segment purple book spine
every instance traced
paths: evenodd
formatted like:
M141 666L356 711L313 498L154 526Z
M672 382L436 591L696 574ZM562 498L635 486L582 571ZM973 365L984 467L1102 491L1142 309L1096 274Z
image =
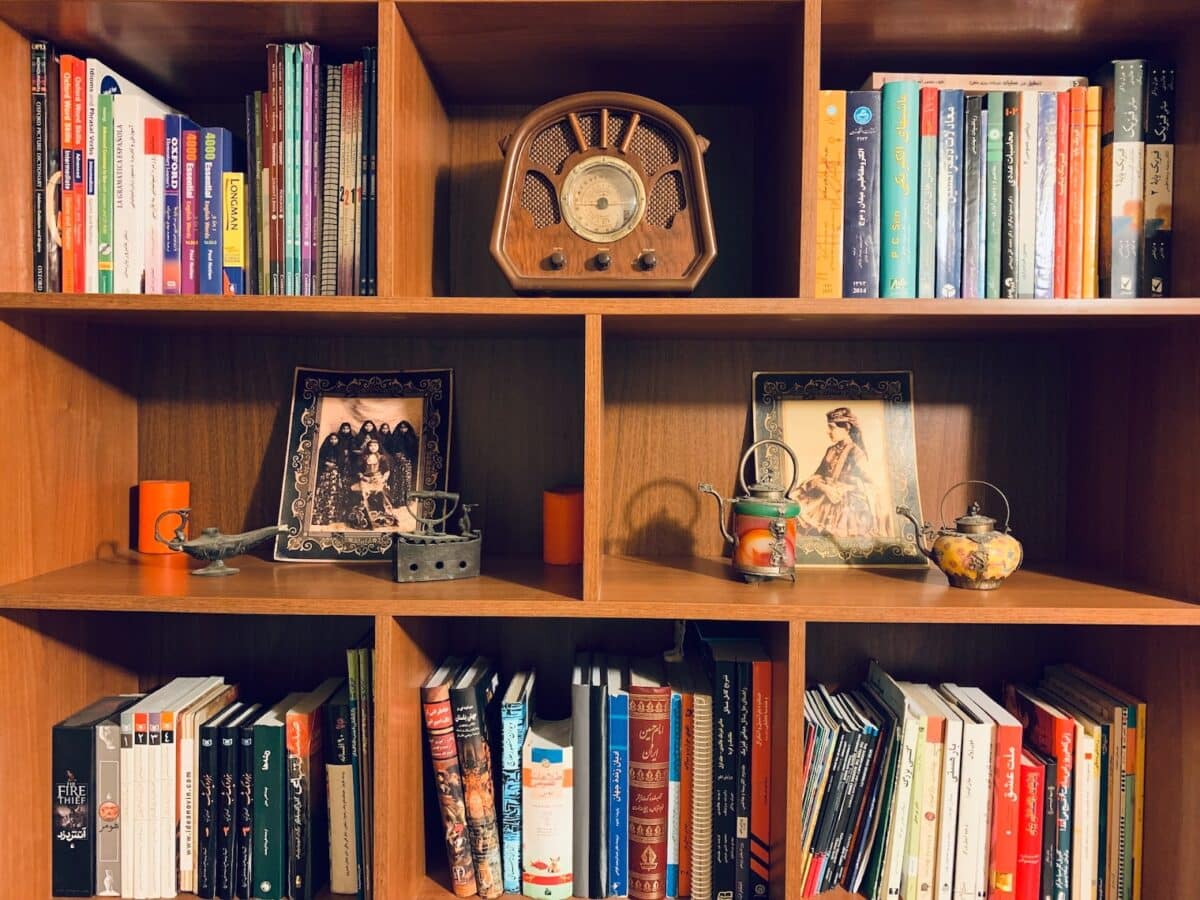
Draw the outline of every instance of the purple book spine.
M302 73L301 176L301 204L300 213L301 295L313 294L313 262L312 219L314 198L312 189L313 157L312 143L313 139L314 86L313 45L301 44Z

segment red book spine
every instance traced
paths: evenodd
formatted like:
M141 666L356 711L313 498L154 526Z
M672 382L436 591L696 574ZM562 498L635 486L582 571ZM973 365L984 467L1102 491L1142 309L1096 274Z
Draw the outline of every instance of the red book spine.
M1055 241L1052 297L1065 299L1067 280L1068 211L1070 124L1070 94L1064 91L1057 94L1057 118L1056 135L1057 139L1055 197Z
M60 59L60 126L62 182L61 187L61 226L60 231L62 246L62 291L70 293L82 290L83 284L76 284L76 272L75 259L77 252L75 241L75 224L76 208L74 202L75 189L74 140L74 120L76 105L74 101L74 64L77 58L64 54Z
M760 660L752 663L752 728L751 751L750 869L750 897L766 897L769 893L771 859L770 830L771 758L771 706L772 702L771 665L769 661Z
M1079 298L1083 296L1084 216L1085 194L1084 147L1086 112L1086 88L1076 87L1068 91L1069 121L1067 222L1068 230L1066 297Z
M988 900L1013 900L1018 851L1019 809L1019 785L1022 730L1020 726L997 724L996 733L992 807L992 825Z
M920 92L920 129L919 133L921 137L938 137L939 88L933 87L921 87Z
M452 709L447 688L443 687L423 690L422 702L423 716L441 814L452 887L456 896L469 897L478 892L467 829L465 800L458 758Z
M1015 900L1041 900L1042 831L1044 808L1044 788L1045 766L1026 754L1022 754L1020 770L1020 830L1018 836L1018 850L1015 891Z
M633 900L660 900L665 897L667 850L667 824L670 741L670 687L631 686L629 690L629 735L630 739L629 790L629 897Z

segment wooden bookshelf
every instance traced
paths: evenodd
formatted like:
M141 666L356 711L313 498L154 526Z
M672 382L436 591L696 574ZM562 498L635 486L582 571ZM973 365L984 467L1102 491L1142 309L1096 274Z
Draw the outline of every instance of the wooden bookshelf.
M49 896L49 726L101 694L151 687L176 674L215 671L268 690L309 686L344 666L344 649L373 631L377 649L376 896L384 900L451 898L424 754L416 687L444 652L476 648L545 671L549 704L560 702L576 648L648 653L666 646L676 618L748 623L775 660L772 811L772 897L796 897L803 687L816 681L854 684L871 656L910 678L973 680L990 689L1061 659L1081 664L1141 695L1151 704L1143 897L1191 897L1200 869L1181 822L1200 820L1200 777L1191 750L1200 740L1200 562L1194 548L1199 506L1200 270L1188 240L1200 231L1200 180L1176 178L1174 300L984 301L814 300L815 107L820 86L855 88L871 70L1082 73L1117 55L1156 54L1179 65L1178 172L1200 165L1199 10L1184 0L1156 0L1127 7L1006 0L964 11L962 4L831 0L12 0L0 8L0 153L10 177L0 203L7 239L0 243L0 400L9 435L0 445L0 517L7 537L0 565L0 790L9 810L0 831L0 900ZM198 118L240 130L243 92L264 86L266 41L313 39L329 57L379 45L379 298L88 296L31 293L29 40L38 36L106 61ZM898 368L913 371L920 494L928 518L945 488L964 477L985 477L1008 490L1029 563L1001 591L982 595L950 590L934 571L799 571L796 584L742 585L729 578L710 500L695 491L706 480L728 494L749 432L750 373L759 370L849 371ZM197 523L235 531L275 521L294 366L386 368L452 366L456 377L453 475L486 530L484 575L461 583L396 586L384 565L284 565L247 557L237 578L207 580L129 552L130 488L141 478L189 478ZM486 249L502 164L496 142L534 105L574 89L630 89L676 106L713 144L706 161L717 226L719 257L695 298L513 297ZM565 570L541 564L541 489L563 481L585 484L585 563Z

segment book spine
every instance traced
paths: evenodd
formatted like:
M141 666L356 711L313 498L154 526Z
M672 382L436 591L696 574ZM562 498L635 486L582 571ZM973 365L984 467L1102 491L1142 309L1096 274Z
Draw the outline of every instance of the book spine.
M259 173L256 157L260 155L258 144L261 138L258 128L259 117L256 106L257 92L245 95L246 133L245 160L245 198L243 236L244 243L243 252L247 294L257 294L262 293L259 287L257 202Z
M1101 168L1103 154L1101 149L1102 137L1101 132L1103 93L1099 86L1088 86L1085 100L1083 259L1083 298L1095 298L1099 296L1100 240Z
M287 814L287 894L291 900L311 900L314 890L313 877L313 830L314 810L312 786L312 773L309 768L313 735L309 716L288 713L286 726L288 795Z
M237 853L238 761L239 753L237 727L220 729L217 756L217 824L215 870L215 896L224 900L232 900L236 893L237 871Z
M963 120L963 193L962 242L962 297L976 299L983 297L983 277L981 248L983 244L982 229L984 218L984 205L982 167L985 163L984 148L985 144L983 98L979 96L965 97Z
M225 129L205 127L201 132L200 186L199 197L199 220L200 230L199 251L198 292L204 294L224 294L222 281L223 255L223 177L226 161L223 149Z
M503 704L501 711L501 767L502 807L501 814L503 879L505 892L519 893L521 889L521 753L528 721L526 703Z
M350 743L354 806L354 820L356 827L354 838L355 863L358 874L358 882L362 891L366 871L364 857L365 839L364 820L366 806L364 802L363 781L362 704L361 700L362 680L357 649L347 649L347 662L350 715ZM464 817L460 822L466 827L465 809L464 805Z
M214 898L216 888L219 823L219 804L220 778L217 729L213 727L201 727L199 741L198 802L198 833L196 845L197 895L202 898Z
M282 237L284 294L295 295L298 291L298 275L293 254L294 234L298 221L298 212L294 209L297 199L294 193L294 171L298 163L295 157L296 147L292 139L294 127L296 83L295 74L296 45L287 43L282 47L281 140L282 162L281 172L282 184Z
M1057 134L1058 105L1056 93L1041 92L1037 94L1038 106L1036 140L1036 163L1033 297L1047 299L1054 297L1056 212Z
M936 848L940 825L939 795L945 750L946 724L944 718L937 716L929 716L925 734L925 744L919 763L923 770L919 778L920 789L919 796L920 815L916 823L918 827L917 856L917 885L935 884L936 870Z
M311 105L312 109L312 129L309 139L312 150L312 165L310 175L312 197L310 226L311 294L320 294L320 261L323 193L322 189L323 163L324 90L319 46L314 45L313 50Z
M1011 900L1015 885L1017 857L1017 837L1020 823L1019 810L1019 764L1021 753L1021 727L998 724L996 728L993 784L992 789L992 824L989 861L988 900Z
M667 853L665 897L679 897L679 859L680 851L682 748L682 695L677 691L673 691L671 696L670 717L670 737L668 771Z
M287 880L287 830L285 826L287 813L286 747L284 729L278 726L256 725L254 729L255 787L253 823L254 845L252 864L252 875L254 886L254 897L260 900L281 900L288 895Z
M588 753L590 764L588 771L589 813L587 872L589 890L588 897L603 898L607 892L607 813L606 808L607 784L605 763L607 758L607 689L594 684L589 691L589 735L590 745Z
M711 695L698 693L695 697L695 720L693 813L692 820L692 873L691 896L699 900L712 900L712 810L713 708Z
M1014 892L1014 900L1039 900L1041 888L1042 834L1044 793L1043 788L1044 766L1022 760L1020 768L1020 830L1018 834L1018 852Z
M938 147L936 232L937 238L935 297L955 298L961 295L963 205L963 130L964 98L962 91L952 90L939 92L937 143Z
M881 258L880 293L885 298L912 298L916 296L916 255L918 216L918 197L915 180L918 157L918 131L914 120L919 109L918 88L915 82L890 82L882 88L881 189Z
M182 175L180 217L180 249L181 255L180 288L182 294L195 294L199 292L200 240L200 186L201 180L200 157L200 131L197 127L185 125L181 130L182 158Z
M75 215L75 209L72 197L74 188L73 95L73 56L63 54L59 60L60 87L59 96L60 107L58 111L60 124L61 158L61 174L59 230L61 235L62 259L62 291L68 293L76 292L74 259L75 253L73 228Z
M484 704L474 689L453 689L450 693L459 760L463 767L464 794L467 824L479 895L486 898L499 896L502 892L502 869L500 853L500 837L497 825L493 789L493 773Z
M378 47L370 47L369 86L371 101L370 115L367 120L370 135L369 146L368 193L368 281L367 294L374 296L377 292L377 165L378 109Z
M302 149L303 102L302 59L299 45L293 45L289 107L291 115L288 137L291 150L288 185L290 206L290 233L289 258L293 274L293 294L301 294L301 249L302 241L301 216Z
M370 78L370 53L368 48L364 48L362 60L360 64L362 76L360 92L359 115L359 162L358 215L356 227L356 243L358 259L358 295L367 295L368 269L367 187L370 167L369 154L371 107Z
M1069 226L1068 199L1071 131L1070 133L1070 96L1068 92L1056 93L1056 163L1055 178L1053 290L1052 296L1056 298L1066 298L1067 272L1068 267L1067 256Z
M31 119L32 133L32 208L31 212L32 242L32 280L34 292L44 292L48 290L47 263L46 199L48 170L47 159L50 149L48 145L48 116L58 113L49 109L48 102L48 81L49 47L46 41L32 41L30 47Z
M360 61L353 64L354 70L352 112L351 215L352 226L350 236L351 271L350 280L351 293L361 293L359 282L362 261L361 256L362 140L363 65Z
M735 801L736 823L734 838L734 870L735 900L749 900L750 854L749 824L751 808L751 751L753 707L753 672L751 663L739 661L737 665L737 711L735 740L736 750L736 790Z
M879 297L880 199L880 95L878 91L855 91L846 95L846 125L843 202L842 257L842 297Z
M181 151L182 117L172 114L164 117L164 161L162 267L162 292L166 294L181 294Z
M324 753L329 814L330 890L334 893L357 893L360 886L354 850L355 824L354 820L353 775L350 753L350 713L348 699L344 701L333 702L326 707L326 749ZM440 804L443 795L456 789L461 803L461 776L457 771L457 751L453 747L453 726L447 700L442 696L447 709L438 718L442 744L449 743L454 752L455 768L454 781L438 776L437 789ZM452 853L456 847L466 852L465 811L463 806L459 818L444 825L448 851ZM468 851L465 855L465 866L473 881L473 870ZM444 752L444 747L439 746L439 752ZM422 705L424 717L425 696ZM438 762L434 759L435 773ZM451 867L451 878L455 870Z
M354 293L352 281L353 257L351 244L353 237L353 227L351 197L353 186L352 171L353 145L352 139L353 119L353 93L355 68L353 64L344 64L342 68L341 93L341 121L340 134L339 219L337 277L338 295L350 295ZM580 760L577 753L575 763L578 769Z
M313 294L312 214L314 199L312 188L312 174L313 170L312 139L314 126L313 49L312 44L302 44L299 49L301 62L300 107L301 130L300 153L300 183L299 187L300 203L299 220L300 264L300 294L307 295Z
M248 898L253 896L252 864L254 852L254 810L256 758L254 752L254 725L248 722L240 726L238 732L238 779L235 888L237 898Z
M161 802L161 782L159 763L162 734L162 712L150 711L148 718L148 749L146 782L147 800L142 837L146 850L142 858L145 869L139 873L139 881L143 886L148 885L149 896L159 891L158 874L161 867L163 851L158 831L158 812ZM141 878L144 871L145 879Z
M816 275L815 296L819 298L832 298L841 296L843 243L843 201L845 154L846 91L822 90L819 99L816 246Z
M1075 799L1073 791L1074 775L1074 721L1069 719L1056 719L1054 723L1053 746L1045 749L1054 754L1056 761L1056 808L1055 900L1068 900L1072 895L1071 869L1076 863L1072 853L1073 817Z
M162 117L151 116L145 119L143 144L147 165L147 186L144 233L145 247L145 273L144 292L156 294L163 293L163 279L164 227L163 220L164 198L163 194L164 178L164 121Z
M736 811L737 672L733 663L717 661L714 668L714 700L712 750L712 870L713 896L721 900L732 900L734 894L735 860L734 838L737 826Z
M680 846L678 896L688 897L692 896L692 874L694 862L694 835L693 828L695 777L694 767L696 726L695 721L695 695L689 690L682 694L682 725L680 747L681 766L680 785Z
M1017 297L1030 298L1034 296L1037 247L1037 212L1038 178L1037 164L1039 92L1031 90L1020 91L1017 190L1018 194L1017 239Z
M939 126L939 90L934 87L921 87L920 92L919 202L919 221L917 243L917 296L928 298L938 296L937 287L938 180L939 158L938 130Z
M1001 268L1004 209L1002 200L1005 177L1005 152L1006 106L1004 93L994 91L987 94L986 166L985 185L986 194L985 245L985 297L990 299L1001 298Z
M95 785L94 734L91 728L55 726L52 733L52 768L51 841L52 893L56 896L92 896L96 880L94 824L94 789Z
M1137 297L1142 243L1142 215L1144 168L1143 101L1144 60L1116 60L1104 72L1105 91L1102 127L1100 220L1099 291L1101 296L1117 298Z
M71 56L71 190L68 200L72 211L69 232L64 234L64 249L69 241L73 251L72 263L75 292L86 292L86 188L84 168L84 158L87 100L86 95L86 60ZM62 57L63 66L68 57Z
M770 662L760 660L752 663L752 706L750 762L751 781L749 834L750 872L750 898L760 898L770 896L771 848L770 820L771 792L772 667Z
M1140 296L1159 298L1170 296L1171 241L1174 168L1175 66L1154 64L1148 67L1146 75L1144 140L1145 144L1144 198L1143 206L1144 220L1143 272L1140 290Z
M257 168L256 175L258 180L257 197L257 221L256 236L259 258L259 293L263 295L272 295L272 283L270 238L271 226L270 203L270 108L269 97L266 92L256 92L256 110L258 117L259 138L256 145Z
M572 748L536 746L530 742L523 750L522 776L524 811L522 826L523 863L522 895L543 900L569 900L574 894L572 831L571 827L573 782Z
M1005 92L1004 100L1002 161L1000 276L1000 296L1004 298L1017 298L1019 294L1018 272L1019 252L1019 228L1020 200L1018 187L1020 170L1021 116L1021 92Z
M1054 900L1055 859L1057 846L1056 828L1057 764L1053 757L1046 757L1047 761L1043 775L1043 800L1042 804L1043 814L1041 837L1042 844L1041 851L1040 897L1044 900Z
M325 69L325 133L321 247L321 294L334 296L337 292L338 228L340 172L341 81L343 69L336 65L327 65Z
M623 896L628 892L628 873L629 735L629 700L627 694L610 695L609 702L608 803L609 873L608 887L610 895Z
M94 817L96 840L95 894L101 896L119 896L121 891L121 805L120 727L115 720L95 726L95 764Z
M98 146L98 104L100 88L100 67L95 59L87 59L85 63L83 184L84 194L84 241L83 245L84 267L84 290L91 293L99 292L98 261L98 210L97 206Z
M1068 91L1069 119L1069 131L1067 177L1067 254L1065 296L1071 298L1080 298L1084 297L1083 282L1085 186L1084 181L1084 146L1085 142L1086 88L1078 87Z
M629 839L629 897L633 900L656 900L665 896L665 875L667 852L667 816L668 810L669 736L671 693L667 687L632 686L629 691L630 776Z
M98 101L97 123L98 135L97 218L98 290L102 293L114 293L114 256L113 252L114 236L114 138L113 97L109 94L102 94Z
M222 293L233 295L246 294L246 284L245 233L246 187L244 173L225 171L222 175Z
M284 263L283 214L283 99L284 86L283 63L283 45L269 44L268 50L269 118L270 129L266 145L269 150L270 246L272 293L278 295L286 294Z
M571 706L573 751L572 824L573 841L572 858L578 861L578 871L575 876L579 897L588 897L590 881L589 838L592 823L590 785L592 763L591 758L590 686L587 682L586 669L584 681L571 684Z

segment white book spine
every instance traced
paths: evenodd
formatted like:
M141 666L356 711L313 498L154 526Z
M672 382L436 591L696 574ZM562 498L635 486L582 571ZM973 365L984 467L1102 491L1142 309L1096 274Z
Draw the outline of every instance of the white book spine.
M890 836L885 857L885 879L886 897L899 897L907 854L907 843L910 808L913 803L913 791L916 772L918 740L918 723L915 716L905 711L902 729L902 742L897 779L888 832Z
M133 895L136 900L146 900L150 897L148 879L148 861L147 820L149 805L149 781L148 777L149 757L149 749L143 732L142 742L138 743L136 736L133 751L133 802L134 806L133 831L131 838L133 845Z
M114 293L141 293L142 260L144 248L141 236L138 180L140 167L136 164L142 149L141 102L136 98L115 94L113 102L114 149L113 208L114 247Z
M1018 279L1018 298L1034 298L1036 252L1038 93L1038 91L1021 91L1020 124L1018 155L1018 248L1017 257Z
M179 886L181 891L195 891L195 884L193 878L194 864L194 830L192 824L194 809L194 758L193 715L184 716L177 731L177 739L179 743L179 774L180 826L179 849Z
M907 830L903 853L903 868L900 886L900 896L905 900L916 900L921 834L921 822L924 805L925 773L928 765L929 747L927 740L927 720L922 716L917 716L917 737L911 797L907 811Z
M161 153L144 152L144 163L146 170L146 201L144 217L144 238L145 292L151 294L160 294L163 290L163 227L164 159Z
M177 760L173 721L164 722L162 739L159 751L160 804L158 810L158 820L157 840L160 845L160 864L158 873L159 897L172 899L178 893L176 840L175 835L176 782Z
M1076 724L1075 733L1075 781L1074 816L1072 827L1071 900L1096 900L1098 889L1097 875L1098 861L1098 754L1093 736L1086 733L1080 725Z
M940 797L944 751L944 723L942 740L930 735L931 729L927 723L925 751L921 758L922 770L920 778L919 830L917 848L916 879L911 883L913 900L920 900L923 894L921 885L934 885L936 876L937 843L940 827Z
M98 207L97 186L98 152L98 130L97 115L100 87L101 67L95 59L88 58L86 62L85 135L84 164L85 198L85 239L83 251L85 255L85 290L89 293L99 292L98 272Z
M962 759L963 755L963 724L961 719L947 717L942 778L940 808L941 826L938 840L937 885L935 900L953 900L954 869L956 838L958 823Z
M693 763L692 876L692 900L711 900L712 796L712 702L710 696L696 693L694 704L695 716L694 721L695 733Z

